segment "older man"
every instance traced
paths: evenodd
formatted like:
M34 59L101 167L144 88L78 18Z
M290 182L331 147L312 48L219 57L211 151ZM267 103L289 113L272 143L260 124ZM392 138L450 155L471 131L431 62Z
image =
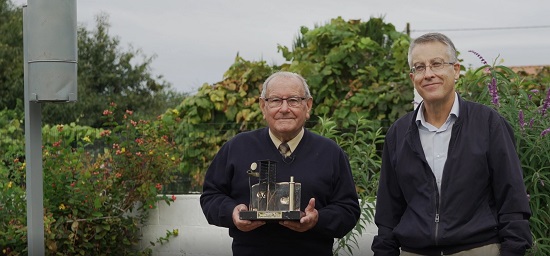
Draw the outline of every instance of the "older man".
M240 133L222 146L207 171L200 201L204 214L210 224L229 228L229 235L233 238L232 249L234 255L324 255L331 256L334 239L342 237L352 230L359 218L360 214L358 199L347 156L335 142L304 129L305 121L309 119L313 101L306 81L298 74L287 72L276 72L264 82L260 99L260 106L268 127L253 131ZM247 171L253 162L265 159L278 160L276 174L278 181L288 181L291 175L301 186L301 218L297 221L288 221L268 222L260 220L240 220L239 211L247 211L250 197ZM288 146L283 154L279 149L280 145Z

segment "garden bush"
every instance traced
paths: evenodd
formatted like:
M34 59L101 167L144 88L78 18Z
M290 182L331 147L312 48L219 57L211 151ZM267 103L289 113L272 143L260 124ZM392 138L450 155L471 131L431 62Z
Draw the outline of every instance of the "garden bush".
M170 204L176 197L165 195L159 197L165 185L171 182L181 161L180 151L174 140L174 129L179 120L173 113L168 112L154 120L134 120L132 111L120 112L112 102L102 114L105 126L100 129L71 125L43 126L44 216L46 255L141 255L150 253L150 247L140 252L137 245L140 241L139 227L147 220L148 210L156 207L157 201L162 200ZM2 255L26 255L27 245L26 235L25 166L24 152L22 147L15 144L4 156L4 164L0 170L0 251ZM21 139L22 131L15 118L7 132L15 133ZM116 114L122 116L123 123L114 122ZM167 236L177 235L177 231L170 231Z

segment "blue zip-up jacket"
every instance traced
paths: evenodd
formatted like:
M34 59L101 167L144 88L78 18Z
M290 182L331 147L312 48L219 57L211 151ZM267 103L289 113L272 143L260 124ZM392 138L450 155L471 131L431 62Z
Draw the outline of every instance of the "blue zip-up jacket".
M501 255L524 255L532 243L528 220L531 214L527 194L523 180L521 165L515 147L513 130L508 122L494 110L481 104L466 101L458 97L460 114L452 128L452 133L448 150L448 157L443 170L441 193L437 188L435 176L427 162L422 147L416 122L419 107L398 120L391 126L386 136L383 154L383 159L376 205L375 222L378 227L378 235L373 239L372 249L376 255L400 255L400 249L410 252L425 255L438 255L449 254L493 243L501 243Z

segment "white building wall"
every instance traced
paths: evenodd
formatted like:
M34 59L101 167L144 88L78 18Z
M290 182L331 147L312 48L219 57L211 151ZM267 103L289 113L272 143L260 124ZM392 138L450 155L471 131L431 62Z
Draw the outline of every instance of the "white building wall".
M167 230L179 229L179 235L175 237L171 237L168 243L152 247L154 256L226 256L231 255L231 239L226 228L209 225L206 220L202 212L199 201L200 195L176 195L177 199L168 206L165 202L159 202L156 208L152 210L148 221L143 228L143 238L139 248L146 248L151 246L149 241L156 242L159 237L165 237ZM370 248L374 234L376 234L377 230L375 224L369 224L363 234L358 241L359 245L353 252L353 256L370 256L373 254Z

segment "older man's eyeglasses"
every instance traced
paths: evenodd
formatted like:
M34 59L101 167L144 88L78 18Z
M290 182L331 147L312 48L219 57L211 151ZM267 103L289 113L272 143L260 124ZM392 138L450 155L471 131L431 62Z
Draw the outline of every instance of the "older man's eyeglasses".
M276 108L282 106L284 100L285 101L287 102L288 106L293 107L297 107L301 105L302 101L308 99L305 97L293 97L283 98L279 98L273 97L275 98L264 98L263 100L267 102L268 107L272 108Z
M433 62L427 66L425 65L417 65L412 68L411 68L410 72L416 75L423 74L424 74L428 66L434 73L443 69L445 65L453 65L456 63L451 62L435 61Z

